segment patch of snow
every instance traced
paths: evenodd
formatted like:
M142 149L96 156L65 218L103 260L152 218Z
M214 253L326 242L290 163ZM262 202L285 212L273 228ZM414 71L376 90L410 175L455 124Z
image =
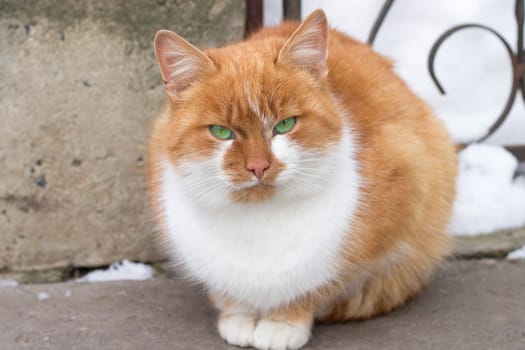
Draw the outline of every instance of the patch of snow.
M65 291L64 296L64 297L69 298L72 296L72 291L68 289L68 290Z
M0 279L0 287L13 287L18 285L18 282L14 280L6 279Z
M507 255L507 259L525 259L525 246L522 247L516 250L512 251Z
M449 232L454 235L474 235L491 232L499 229L517 227L525 225L525 177L513 178L518 165L517 159L509 152L498 146L482 144L472 144L460 152L458 156L459 170L457 181L457 195L449 228Z
M78 282L101 282L106 281L129 280L145 280L153 277L155 272L151 266L141 263L134 263L124 259L123 261L111 264L107 269L103 270L101 269L95 270L76 280Z
M50 294L49 294L46 292L39 292L37 296L37 299L41 301L46 300L50 298Z

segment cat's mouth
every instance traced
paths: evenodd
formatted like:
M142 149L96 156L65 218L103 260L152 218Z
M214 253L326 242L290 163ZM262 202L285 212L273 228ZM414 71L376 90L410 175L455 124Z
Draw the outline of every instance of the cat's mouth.
M248 181L241 184L239 184L235 185L235 190L238 191L253 190L260 189L264 190L265 189L273 188L276 186L273 182L262 179L253 179L255 180Z
M236 201L243 201L241 202L249 201L254 202L267 200L273 196L275 192L276 188L274 184L266 182L260 180L255 183L247 186L240 190L236 191L232 194L232 198Z
M267 182L263 180L258 180L254 185L247 187L250 188L272 188L275 186L271 183Z

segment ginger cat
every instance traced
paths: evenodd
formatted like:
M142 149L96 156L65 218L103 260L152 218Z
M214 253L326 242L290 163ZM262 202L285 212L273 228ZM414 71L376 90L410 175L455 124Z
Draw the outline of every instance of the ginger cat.
M403 304L422 289L436 265L447 251L446 228L454 196L456 168L455 150L444 127L431 111L394 73L390 62L372 51L370 47L328 28L324 12L314 11L303 23L285 23L277 27L265 29L243 42L218 49L200 50L170 31L159 31L155 39L156 55L169 99L167 110L155 121L151 137L149 159L150 192L154 208L163 229L163 242L169 253L189 277L205 286L220 313L217 330L228 343L262 349L298 349L308 341L314 320L325 322L364 319L387 312Z

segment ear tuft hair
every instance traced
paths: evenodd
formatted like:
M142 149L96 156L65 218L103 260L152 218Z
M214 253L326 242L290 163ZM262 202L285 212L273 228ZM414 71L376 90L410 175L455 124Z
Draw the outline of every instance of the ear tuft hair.
M176 34L170 31L162 30L155 35L155 52L166 90L171 97L178 97L184 90L201 76L203 72L213 67L213 63L204 53Z
M326 75L327 71L327 66L326 62L328 51L328 26L325 13L321 10L316 10L305 19L292 35L281 49L278 57L277 62L287 62L306 70L319 77Z

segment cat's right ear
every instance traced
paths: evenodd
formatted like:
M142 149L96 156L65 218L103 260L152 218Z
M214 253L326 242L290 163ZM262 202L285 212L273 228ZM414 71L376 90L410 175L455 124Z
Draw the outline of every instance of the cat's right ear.
M294 32L281 49L276 62L288 62L295 66L308 71L317 77L324 77L328 72L327 64L328 46L328 27L326 15L323 10L316 10L305 19Z
M171 98L178 98L182 92L202 75L206 71L213 68L213 64L206 54L173 32L166 30L161 30L156 34L154 44L156 56L163 80L165 89Z

